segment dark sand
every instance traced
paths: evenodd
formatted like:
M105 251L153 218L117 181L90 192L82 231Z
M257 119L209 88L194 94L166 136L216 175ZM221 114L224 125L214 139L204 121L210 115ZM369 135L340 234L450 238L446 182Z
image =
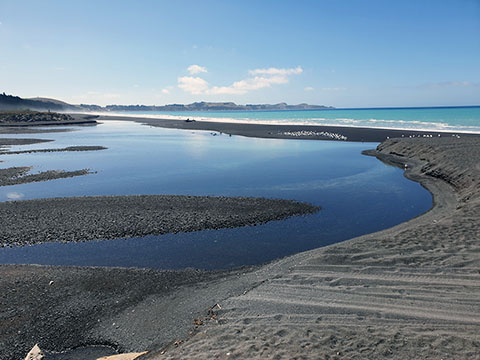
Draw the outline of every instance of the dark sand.
M0 147L16 145L27 145L40 143L49 142L53 141L54 140L42 139L33 139L27 138L23 139L19 138L0 138Z
M187 196L164 195L141 195L137 196L113 196L60 198L4 202L0 203L0 216L2 223L0 230L0 246L27 245L51 241L60 242L73 242L103 239L110 239L195 231L210 229L228 228L258 224L274 220L280 220L290 216L309 214L319 211L318 207L296 201L275 199L236 197Z
M407 167L406 176L423 184L434 196L435 205L431 211L396 227L323 248L291 256L256 269L226 273L172 272L167 273L149 270L23 266L0 266L1 310L0 359L21 359L37 341L44 349L57 350L87 344L111 344L121 351L153 350L145 358L155 359L268 358L328 358L361 359L384 358L406 359L417 358L480 358L480 239L480 141L478 137L463 135L459 138L443 133L441 138L407 138L387 141L371 154L387 162ZM359 136L351 135L348 140L380 141L388 133L359 128ZM255 126L255 131L242 124L239 135L271 137L272 127ZM207 310L218 302L222 309L214 308L215 320ZM236 124L211 123L227 129ZM188 126L211 127L195 123L184 123ZM175 340L185 340L176 347Z
M347 139L344 141L361 142L381 142L389 138L400 137L412 137L435 136L450 137L458 134L449 132L415 131L350 127L332 126L281 125L246 124L238 123L228 123L201 121L186 122L181 120L161 119L138 117L129 117L102 115L97 118L98 121L118 120L129 121L133 121L151 126L191 130L199 130L220 132L224 134L238 135L250 137L287 139L333 140ZM459 134L465 137L471 137L476 135L464 134Z
M85 175L91 173L88 169L84 169L73 171L54 170L50 170L32 174L29 174L31 167L12 167L8 168L0 169L0 186L5 186L35 182L66 178Z
M43 149L37 149L17 151L0 151L0 155L12 155L17 154L36 153L40 153L61 152L65 152L88 151L93 151L104 150L108 148L101 146L70 146L68 147L63 148ZM0 141L0 146L1 144L1 139Z
M143 348L148 345L151 347L162 346L173 338L185 336L185 332L191 325L192 318L196 314L177 310L183 310L177 290L187 285L192 285L191 292L195 292L196 287L201 288L208 283L221 282L226 276L235 277L234 273L213 273L193 270L175 271L158 271L137 269L103 268L52 267L44 266L16 266L0 265L0 317L0 359L5 360L23 359L36 342L43 349L59 351L84 345L99 344L110 345L121 351L136 345ZM114 319L119 314L135 316L135 305L150 301L156 299L157 313L143 314L145 321L140 328L133 318L131 327ZM120 341L116 340L118 332L125 332ZM208 302L201 304L205 307L211 306Z

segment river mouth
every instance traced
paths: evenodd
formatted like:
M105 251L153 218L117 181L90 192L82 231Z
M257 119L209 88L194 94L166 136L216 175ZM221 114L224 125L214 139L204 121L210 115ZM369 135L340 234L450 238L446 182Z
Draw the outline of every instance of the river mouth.
M46 144L14 146L11 151L72 146L105 146L107 150L84 152L33 153L2 156L3 166L34 166L34 172L55 169L73 170L87 168L95 173L72 178L0 187L0 201L58 197L151 194L243 196L292 199L323 207L319 213L276 221L256 226L111 240L98 240L80 243L47 243L31 246L0 249L0 264L25 264L132 267L162 269L181 269L190 267L208 270L233 268L260 264L296 253L327 245L390 227L426 212L432 205L431 195L418 184L404 178L402 170L384 164L374 158L362 155L360 151L376 147L377 143L358 143L247 138L209 132L176 130L149 127L130 122L110 121L95 127L75 128L75 132L45 134L46 138L55 140Z

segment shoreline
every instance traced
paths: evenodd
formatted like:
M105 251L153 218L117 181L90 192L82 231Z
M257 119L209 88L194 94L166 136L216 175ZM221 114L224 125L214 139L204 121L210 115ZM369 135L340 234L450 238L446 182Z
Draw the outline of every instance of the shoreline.
M42 306L48 300L53 309L66 307L62 318L48 311L38 326L30 320L23 320L30 331L27 337L20 339L13 333L0 341L0 347L11 349L11 354L25 355L36 342L44 342L46 350L63 350L91 344L109 345L121 352L150 350L142 359L208 359L216 356L223 359L228 351L234 357L309 357L321 354L339 358L418 357L442 357L473 358L479 351L476 335L480 329L480 304L478 286L480 279L480 223L480 169L474 160L480 157L480 136L391 139L366 153L390 164L406 168L405 176L422 184L433 196L434 203L431 210L413 219L389 229L284 258L257 268L237 269L227 273L201 273L190 282L178 272L179 282L162 290L150 291L148 285L163 272L135 269L76 268L27 265L0 265L2 288L8 289L17 287L15 274L21 271L24 281L22 294L9 292L3 294L2 302L11 301L12 307L7 309L7 319L15 319L19 297L28 295ZM73 294L103 298L112 292L132 294L110 312L100 314L98 323L89 317L83 322L80 316L104 303L91 299L84 299L79 309ZM66 287L57 289L58 297L45 297L49 281L62 282L66 279L72 280ZM56 329L62 328L69 319L81 326L75 333L71 327L64 335L70 340L60 339ZM104 288L105 282L117 273L122 274L124 281L115 288ZM218 303L222 309L214 309L215 320L207 310ZM258 129L250 131L238 129L248 134L263 133ZM141 274L135 283L125 279ZM74 274L84 272L80 279ZM193 320L202 319L197 326ZM78 290L90 288L87 293Z
M107 148L103 146L67 146L69 147L60 148L40 149L36 149L16 151L6 151L0 150L0 155L13 155L17 154L40 153L63 152L74 152L93 151L106 150ZM2 145L1 138L0 140L0 146ZM17 142L13 145L19 145ZM12 139L15 140L17 139ZM24 139L19 139L22 140Z
M213 131L229 135L235 135L260 138L289 139L314 140L340 140L356 142L382 142L389 138L430 137L451 137L455 136L466 137L478 137L480 134L473 133L433 131L424 130L420 131L412 130L405 130L340 126L298 125L284 125L241 123L213 122L214 121L192 121L128 116L98 115L96 121L131 121L150 126L168 128L187 130L192 130Z
M32 167L24 166L20 167L0 168L0 187L22 184L34 182L39 182L81 176L93 173L88 169L83 169L70 171L58 170L48 170L36 173L30 173Z
M56 170L52 169L36 173L30 173L33 167L29 166L0 168L0 187L21 184L46 181L86 175L94 172L89 169L81 169L72 171ZM11 151L11 146L20 145L29 145L55 141L50 139L24 138L0 138L0 156L5 155L13 155L31 153L73 152L106 150L108 148L101 146L71 146L63 148L37 149L15 151ZM62 124L54 124L30 123L22 125L10 122L0 124L0 134L43 134L65 132L70 132L72 129L62 127ZM85 116L77 117L72 122L64 125L77 125L84 120ZM38 128L44 125L48 125L59 126L55 128ZM93 120L89 125L97 125L97 122Z

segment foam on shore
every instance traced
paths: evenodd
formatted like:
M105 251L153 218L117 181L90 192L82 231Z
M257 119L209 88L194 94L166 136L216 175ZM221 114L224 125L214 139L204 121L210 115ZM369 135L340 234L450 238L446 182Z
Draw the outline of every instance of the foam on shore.
M193 116L188 113L178 115L164 114L152 114L145 112L134 113L124 112L101 112L92 114L103 116L113 116L131 118L143 118L163 120L173 120L184 121L187 119L193 119L196 121L200 121L220 123L245 124L270 125L309 126L320 126L358 128L366 128L388 130L395 130L418 131L426 132L430 131L435 132L450 132L480 134L480 126L473 126L451 125L439 122L398 120L378 119L371 118L367 119L339 118L331 119L318 117L314 117L307 119L296 118L286 119L267 119L241 118L227 117L205 116Z

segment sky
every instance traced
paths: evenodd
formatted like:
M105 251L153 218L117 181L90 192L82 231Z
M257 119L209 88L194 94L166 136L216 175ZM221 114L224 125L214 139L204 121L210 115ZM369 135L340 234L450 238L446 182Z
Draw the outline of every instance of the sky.
M50 97L76 104L137 104L158 105L199 101L232 101L238 104L286 102L290 104L306 103L339 107L384 107L480 105L480 0L344 0L182 1L30 0L0 0L0 92L26 97Z

